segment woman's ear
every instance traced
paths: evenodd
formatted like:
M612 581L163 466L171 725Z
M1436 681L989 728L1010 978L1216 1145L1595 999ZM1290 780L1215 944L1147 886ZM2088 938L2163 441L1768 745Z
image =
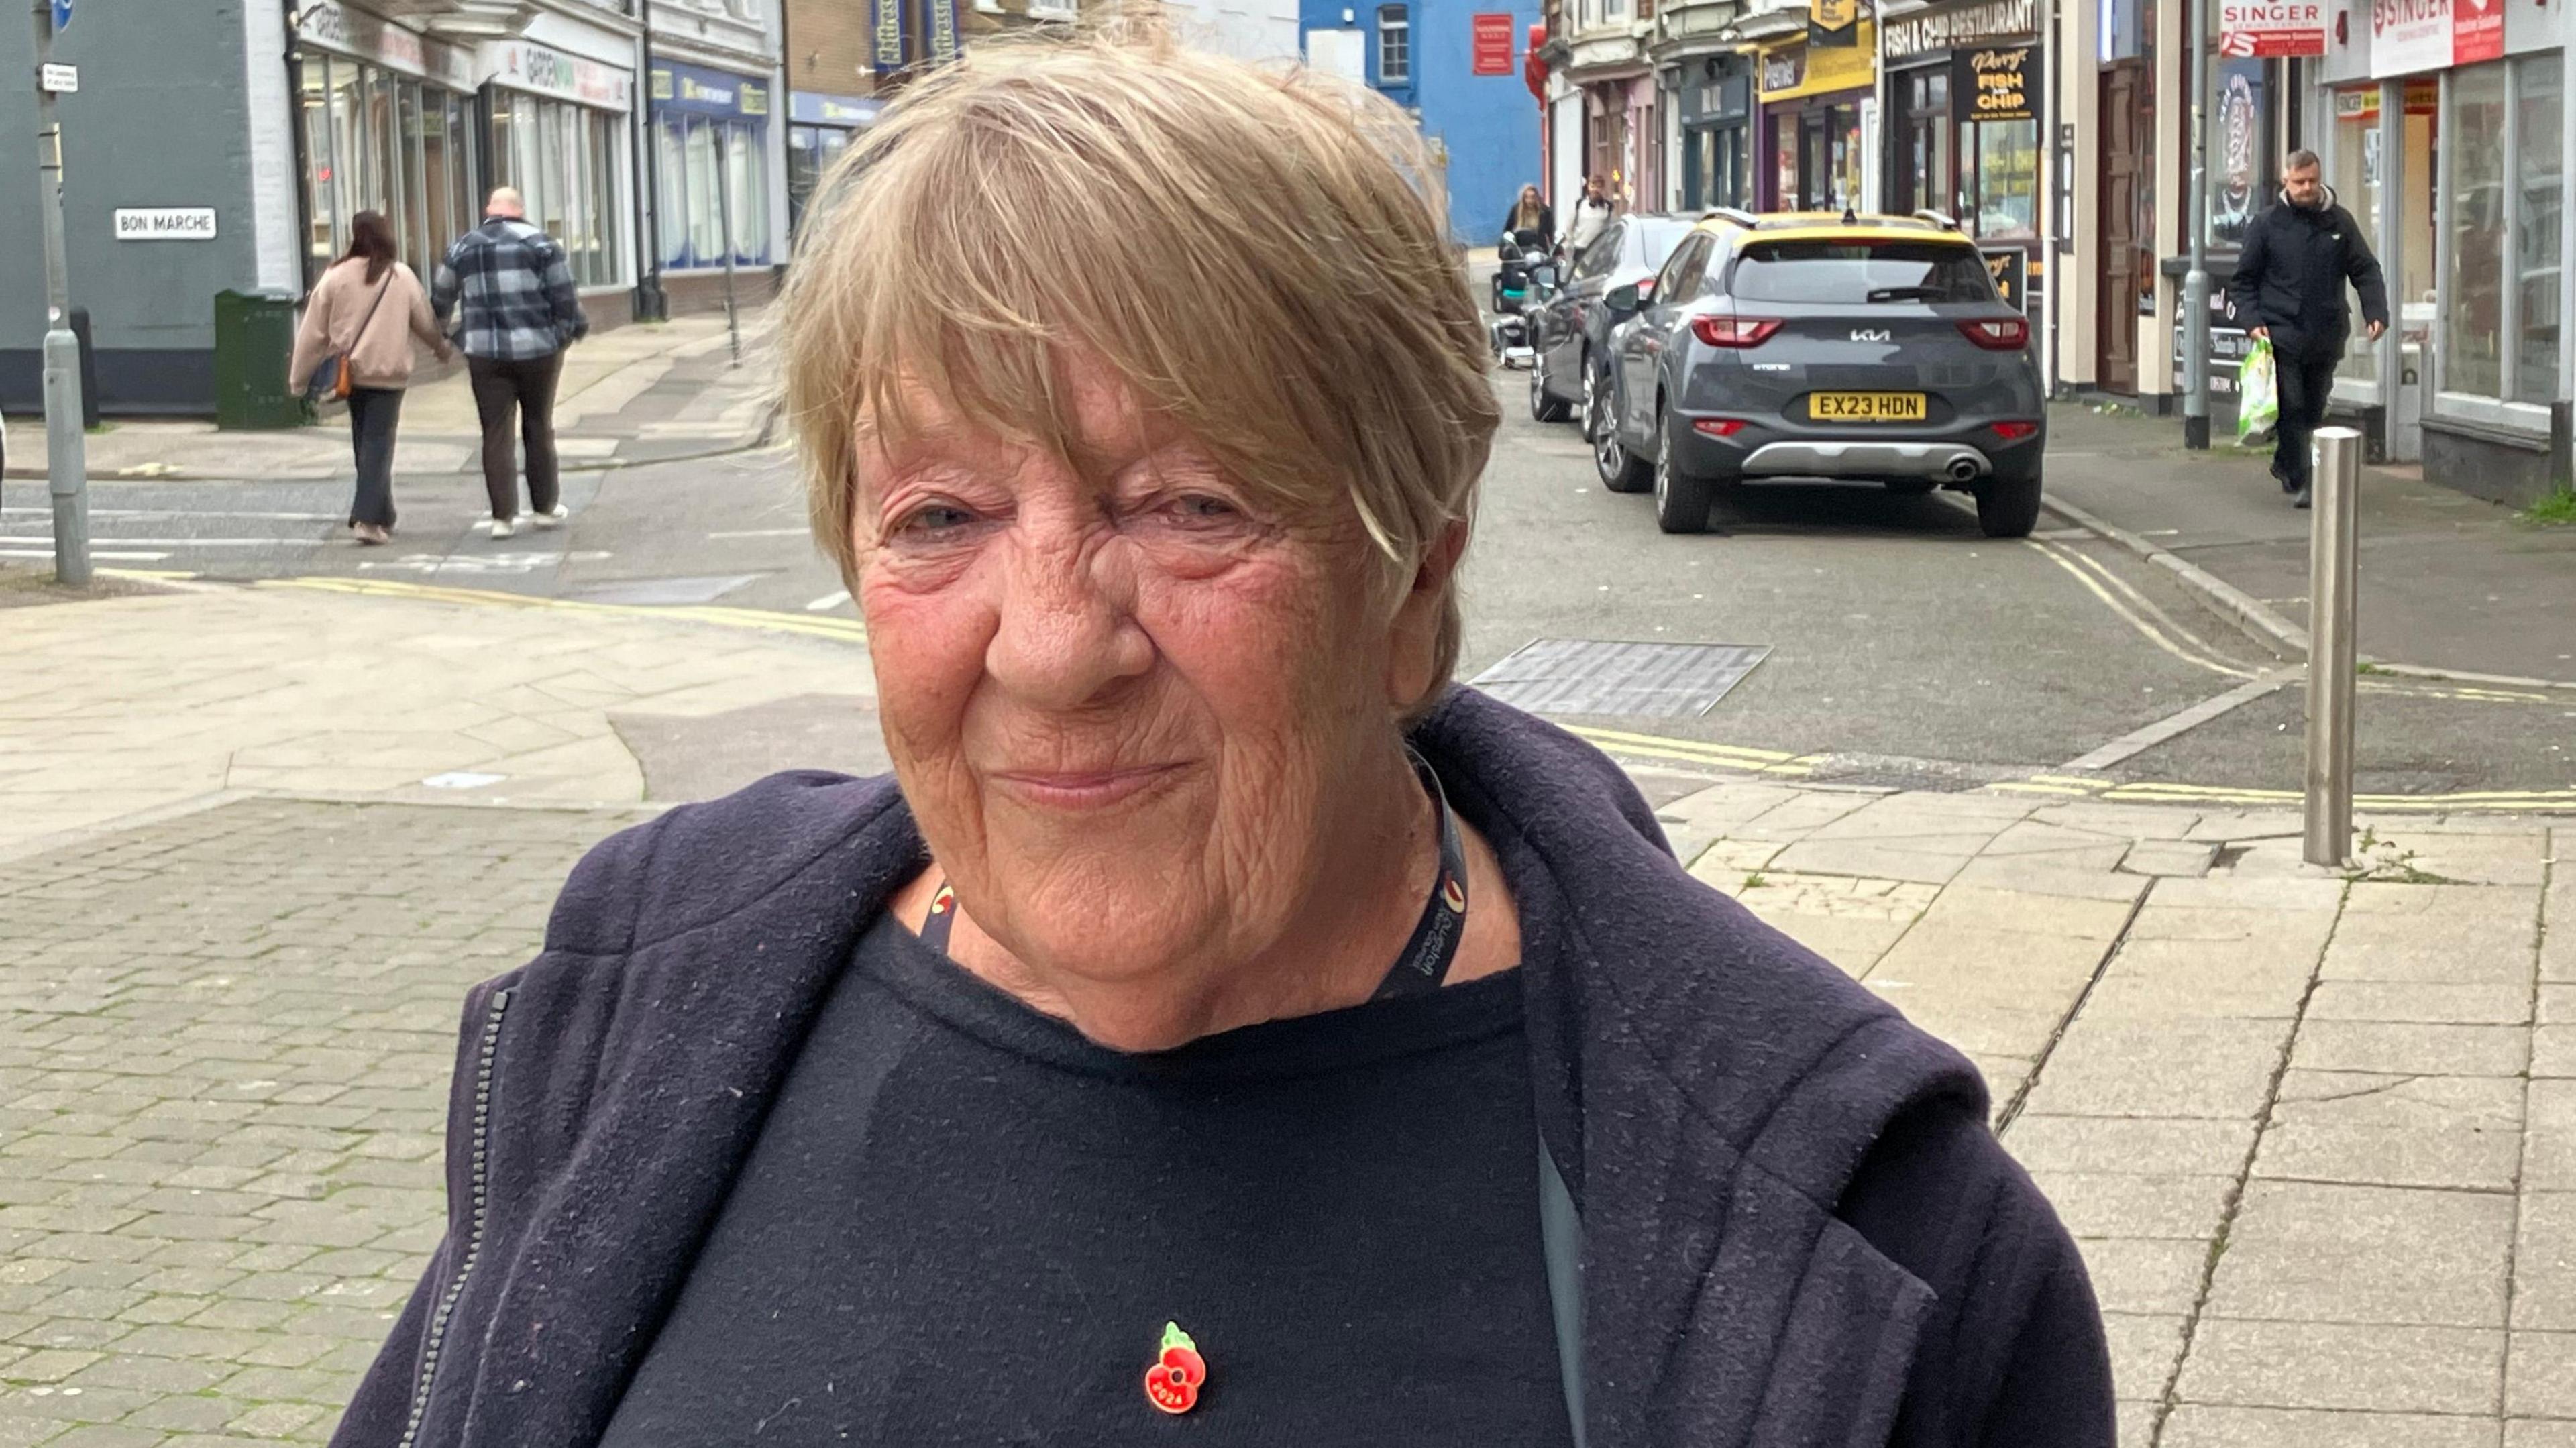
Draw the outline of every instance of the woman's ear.
M1470 535L1470 524L1460 519L1444 526L1426 549L1394 613L1386 683L1390 704L1400 710L1411 708L1441 682L1431 676L1436 665L1441 632L1454 591L1451 587Z

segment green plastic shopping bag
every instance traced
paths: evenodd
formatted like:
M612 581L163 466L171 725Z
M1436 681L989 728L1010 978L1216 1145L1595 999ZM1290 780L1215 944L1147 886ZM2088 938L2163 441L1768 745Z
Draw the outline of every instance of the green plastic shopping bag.
M2238 438L2241 446L2251 446L2274 429L2278 421L2279 401L2274 350L2268 339L2257 338L2253 342L2239 370Z

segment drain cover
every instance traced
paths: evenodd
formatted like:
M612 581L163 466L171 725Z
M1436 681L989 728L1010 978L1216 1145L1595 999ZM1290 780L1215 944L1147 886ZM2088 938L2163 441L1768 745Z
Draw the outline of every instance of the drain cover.
M1703 715L1767 656L1768 647L1563 639L1541 639L1524 646L1471 680L1472 684L1508 704L1536 713L1676 717Z

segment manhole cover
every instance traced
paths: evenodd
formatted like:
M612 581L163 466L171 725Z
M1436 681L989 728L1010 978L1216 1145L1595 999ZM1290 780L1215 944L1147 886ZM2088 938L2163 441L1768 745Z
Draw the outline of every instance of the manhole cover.
M1534 713L1674 717L1691 717L1705 713L1767 656L1769 647L1559 639L1540 639L1522 647L1469 682L1502 701Z

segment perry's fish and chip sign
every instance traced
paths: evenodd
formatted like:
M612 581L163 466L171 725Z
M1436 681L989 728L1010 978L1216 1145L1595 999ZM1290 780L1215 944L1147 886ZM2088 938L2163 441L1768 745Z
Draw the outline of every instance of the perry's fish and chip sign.
M2243 58L2318 57L2326 54L2326 15L2322 0L2220 0L2220 55Z
M2037 117L2038 80L2044 69L2037 61L2038 46L1979 49L1963 53L1955 59L1957 73L1952 83L1954 103L1965 107L1961 120L2028 120Z

